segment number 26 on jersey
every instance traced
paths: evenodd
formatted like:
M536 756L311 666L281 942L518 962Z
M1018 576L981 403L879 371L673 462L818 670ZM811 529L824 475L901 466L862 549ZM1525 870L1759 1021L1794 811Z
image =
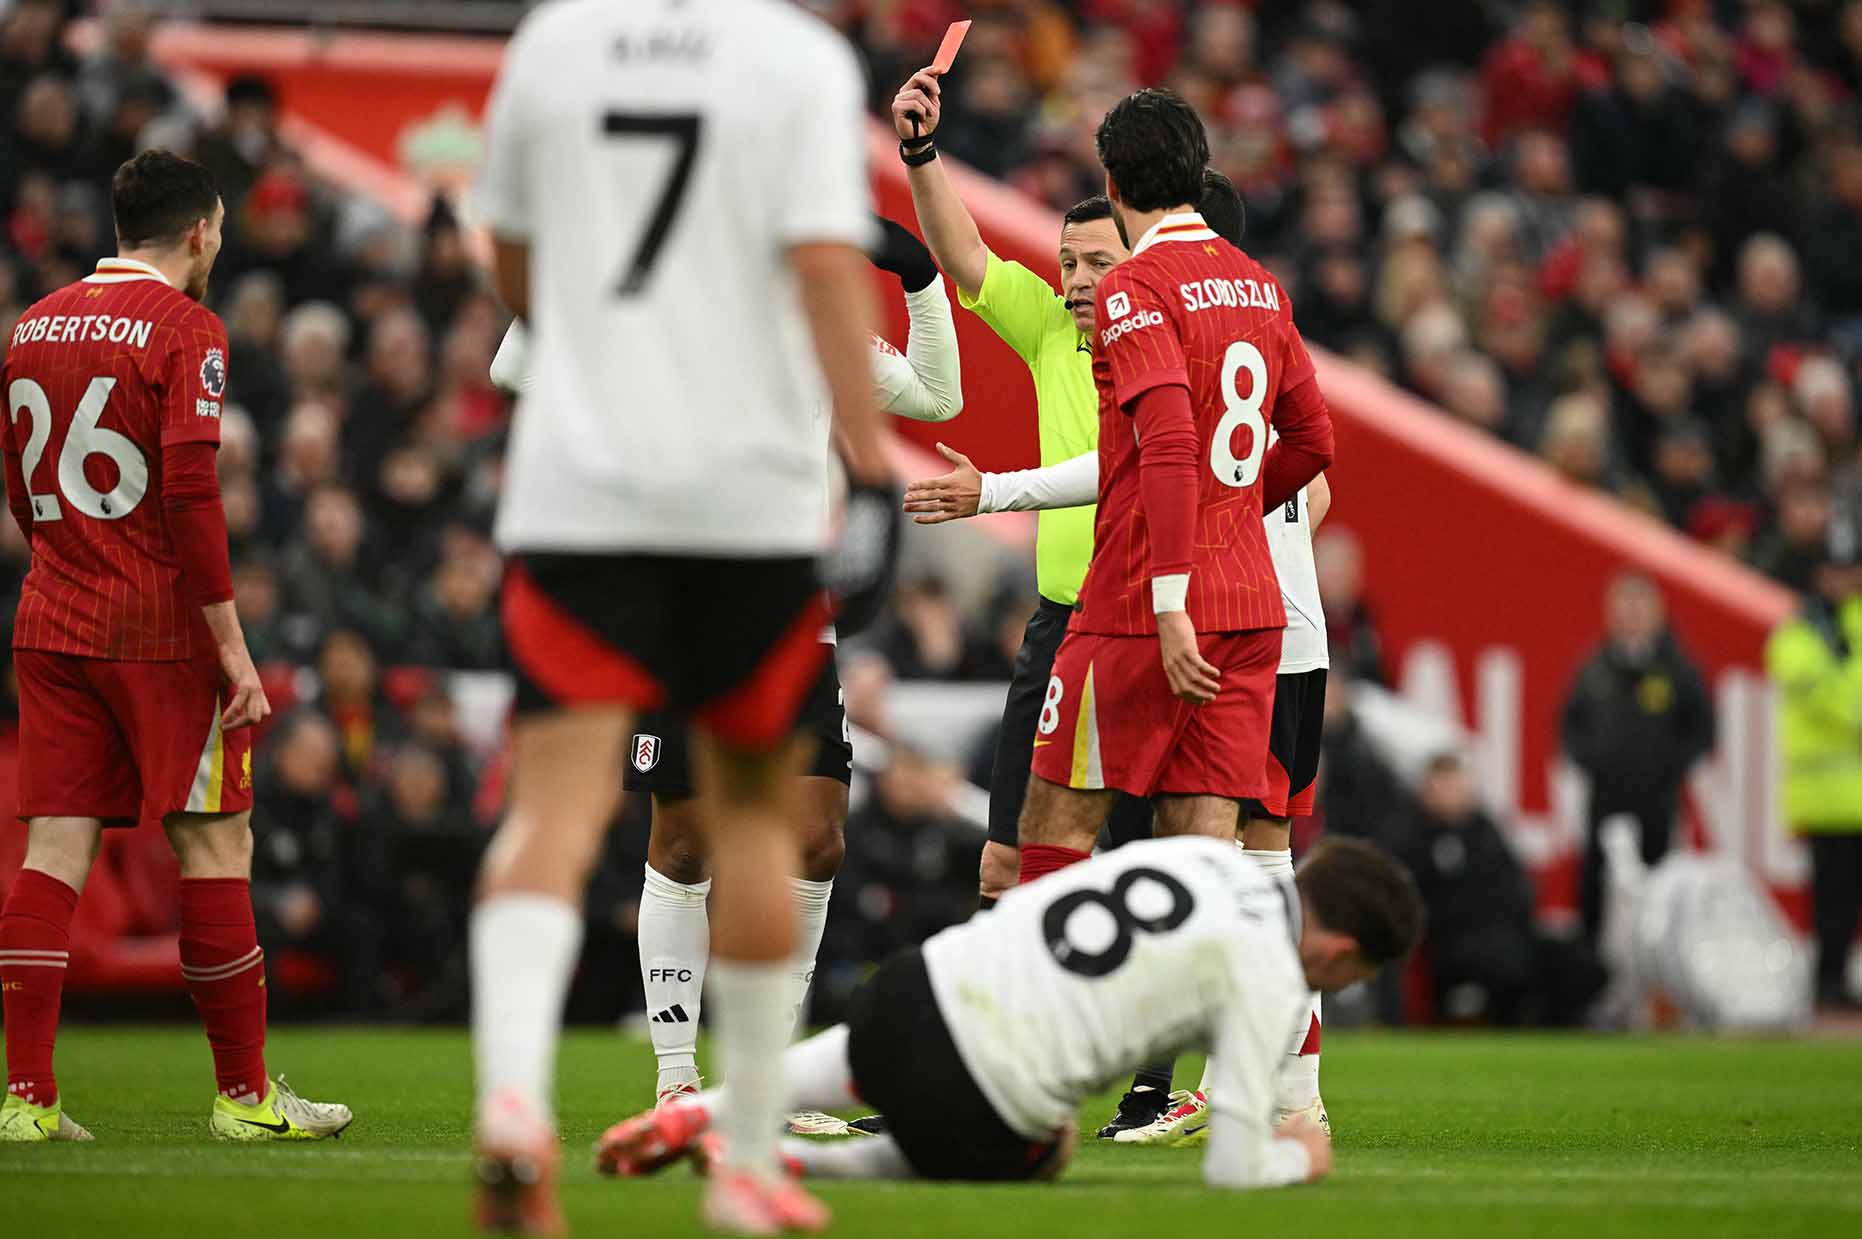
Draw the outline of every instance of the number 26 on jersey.
M21 463L35 524L59 521L64 518L60 495L83 514L102 520L122 519L134 510L146 495L149 471L146 457L130 438L99 424L117 379L102 376L92 379L78 405L57 458L55 473L56 492L35 489L34 479L46 453L55 418L46 393L37 381L17 378L8 388L9 417L16 424L24 413L31 424ZM85 461L98 454L107 458L116 466L117 482L108 492L97 490L86 475Z

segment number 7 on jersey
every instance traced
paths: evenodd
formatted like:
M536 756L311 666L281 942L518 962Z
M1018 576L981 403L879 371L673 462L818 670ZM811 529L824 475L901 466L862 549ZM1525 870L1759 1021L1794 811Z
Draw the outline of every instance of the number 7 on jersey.
M610 139L641 138L669 140L677 144L677 153L669 177L652 212L641 241L616 288L618 297L636 296L644 290L660 252L670 234L679 205L687 189L695 165L702 129L702 118L696 113L658 114L627 113L615 111L603 115L603 132Z

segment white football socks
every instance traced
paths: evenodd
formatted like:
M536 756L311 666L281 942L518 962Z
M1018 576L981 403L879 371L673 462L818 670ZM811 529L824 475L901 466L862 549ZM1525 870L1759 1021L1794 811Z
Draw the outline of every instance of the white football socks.
M713 1025L720 1070L728 1090L715 1115L716 1127L723 1139L728 1162L736 1168L767 1178L775 1177L779 1164L776 1139L785 1111L786 1076L783 1051L790 1037L793 980L788 963L720 959L713 961L708 981L714 1003Z
M1291 880L1294 875L1291 850L1258 850L1245 848L1238 839L1237 846L1243 855L1256 862L1264 872L1277 879Z
M1276 1109L1296 1111L1306 1109L1319 1099L1319 1057L1317 1053L1306 1055L1298 1054L1310 1031L1310 1022L1301 1024L1295 1034L1287 1055L1276 1074ZM1241 847L1243 854L1254 860L1267 873L1275 878L1291 880L1295 873L1290 850L1253 850ZM1311 1022L1320 1020L1321 1000L1317 992L1310 995ZM1207 1069L1201 1087L1207 1090L1209 1080Z
M813 1140L785 1139L780 1142L781 1153L796 1159L806 1177L833 1179L902 1179L916 1177L909 1162L892 1137L887 1134L847 1141L829 1142Z
M791 1023L792 1035L799 1035L806 1027L808 993L815 973L818 953L825 929L833 886L832 880L820 882L794 877L791 881L797 910L797 950L791 964L793 1017Z
M1319 1053L1301 1054L1299 1052L1310 1033L1312 1025L1321 1020L1321 999L1315 992L1311 997L1309 1022L1300 1028L1276 1075L1276 1108L1285 1111L1300 1111L1308 1108L1319 1100Z
M640 965L651 1037L658 1062L658 1089L697 1082L696 1046L710 944L707 904L711 881L683 885L664 876L648 864L646 869L637 927Z
M469 928L472 989L472 1023L480 1107L491 1096L509 1093L533 1108L547 1122L552 1112L553 1075L564 1004L584 932L580 909L564 900L531 892L490 895L473 909Z

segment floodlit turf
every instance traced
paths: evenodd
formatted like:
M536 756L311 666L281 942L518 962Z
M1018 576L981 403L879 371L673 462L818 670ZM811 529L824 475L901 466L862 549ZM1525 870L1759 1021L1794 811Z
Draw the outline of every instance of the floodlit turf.
M1762 1236L1862 1234L1862 1048L1853 1044L1425 1035L1328 1035L1323 1088L1338 1131L1336 1176L1321 1187L1237 1196L1201 1189L1196 1151L1088 1147L1061 1185L984 1188L888 1184L826 1186L841 1234L936 1239L1198 1235L1424 1236ZM144 1239L260 1235L268 1239L466 1235L469 1048L463 1033L291 1028L274 1031L269 1060L309 1097L349 1102L359 1119L342 1141L323 1145L225 1147L205 1135L212 1081L206 1046L194 1029L73 1029L61 1041L58 1064L68 1106L99 1137L93 1146L0 1146L0 1232L35 1239L129 1235ZM651 1181L611 1182L595 1176L582 1153L608 1122L650 1102L650 1052L641 1042L587 1030L570 1037L561 1062L568 1215L578 1235L673 1236L695 1233L695 1182L681 1170ZM1110 1097L1085 1108L1086 1123L1109 1113Z

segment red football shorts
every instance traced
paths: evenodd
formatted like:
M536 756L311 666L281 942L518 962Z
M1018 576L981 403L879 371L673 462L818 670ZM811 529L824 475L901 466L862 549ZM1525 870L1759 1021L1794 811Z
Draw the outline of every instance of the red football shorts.
M1214 701L1196 708L1171 694L1156 636L1115 636L1070 632L1059 648L1038 724L1032 772L1051 782L1079 789L1115 788L1137 796L1200 794L1240 799L1261 798L1267 790L1265 767L1282 629L1263 629L1201 636L1202 657L1221 671L1220 689Z
M234 813L252 806L252 728L223 733L219 720L226 703L219 666L211 653L190 661L115 661L18 649L14 654L20 709L19 817L68 816L101 818L108 826L131 826L177 812Z

